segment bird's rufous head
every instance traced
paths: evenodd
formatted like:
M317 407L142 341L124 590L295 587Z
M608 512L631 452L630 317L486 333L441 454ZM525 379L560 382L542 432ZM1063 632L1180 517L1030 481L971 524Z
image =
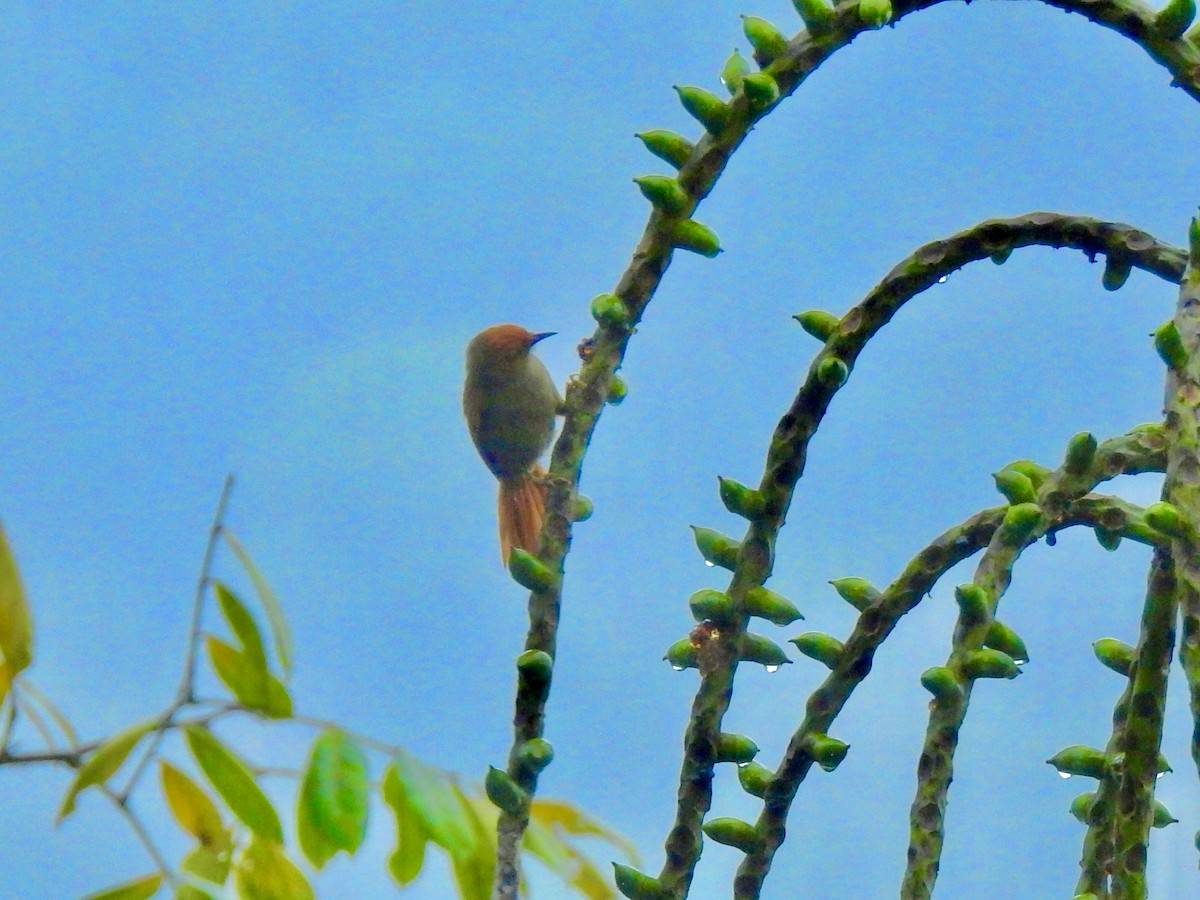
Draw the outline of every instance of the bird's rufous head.
M468 356L476 355L496 359L515 359L527 354L535 343L554 334L553 332L535 333L515 324L502 324L487 328L473 338L468 348Z

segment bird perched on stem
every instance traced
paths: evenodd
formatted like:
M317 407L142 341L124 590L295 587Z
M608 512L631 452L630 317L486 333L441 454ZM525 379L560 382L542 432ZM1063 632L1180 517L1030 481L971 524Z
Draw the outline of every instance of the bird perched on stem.
M486 329L471 339L466 352L466 378L462 404L470 433L483 460L499 480L498 518L502 557L506 565L513 546L535 553L544 518L545 498L544 471L537 461L551 441L562 400L549 372L531 350L535 344L554 333L534 333L514 324L501 324Z

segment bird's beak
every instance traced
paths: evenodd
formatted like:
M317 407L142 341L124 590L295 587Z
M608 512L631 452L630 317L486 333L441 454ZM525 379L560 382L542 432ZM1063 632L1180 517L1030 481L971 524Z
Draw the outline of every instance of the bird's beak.
M535 333L530 345L536 344L546 338L557 335L557 332L545 332L543 333Z

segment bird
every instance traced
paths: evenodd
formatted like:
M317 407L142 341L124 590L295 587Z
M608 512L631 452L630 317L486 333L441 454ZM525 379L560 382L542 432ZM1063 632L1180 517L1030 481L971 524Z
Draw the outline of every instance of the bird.
M544 518L546 491L544 480L546 472L537 461L550 444L563 401L546 367L531 351L535 344L555 334L551 332L535 333L515 324L501 324L484 329L469 342L466 351L466 376L463 394L463 408L469 431L480 456L499 481L498 516L502 560L507 566L513 547L535 553Z

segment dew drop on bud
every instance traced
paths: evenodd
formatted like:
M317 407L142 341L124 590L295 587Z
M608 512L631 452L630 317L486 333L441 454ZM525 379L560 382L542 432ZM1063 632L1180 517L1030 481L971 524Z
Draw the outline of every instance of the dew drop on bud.
M766 665L765 668L766 672L773 673L777 671L780 667L777 665Z
M744 768L749 765L749 761L744 761L742 762L738 762L737 765L738 768Z
M1060 770L1059 774L1060 778L1065 780L1070 778L1072 774L1065 772L1061 772Z
M707 567L714 567L715 564L713 562L706 559L704 562Z
M945 284L948 280L949 275L943 275L937 279L937 284Z
M683 671L684 667L682 666L676 665L672 665L671 668L675 671Z

